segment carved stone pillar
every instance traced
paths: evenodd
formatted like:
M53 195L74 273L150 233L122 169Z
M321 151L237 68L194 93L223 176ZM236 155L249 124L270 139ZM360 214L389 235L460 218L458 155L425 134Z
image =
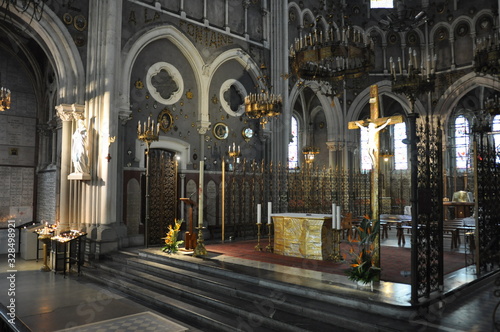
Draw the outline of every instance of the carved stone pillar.
M71 168L71 128L73 117L73 109L72 105L62 104L56 107L57 114L62 122L62 135L61 139L62 143L61 154L60 187L59 198L59 210L58 231L64 231L69 230L69 215L70 191L68 178Z

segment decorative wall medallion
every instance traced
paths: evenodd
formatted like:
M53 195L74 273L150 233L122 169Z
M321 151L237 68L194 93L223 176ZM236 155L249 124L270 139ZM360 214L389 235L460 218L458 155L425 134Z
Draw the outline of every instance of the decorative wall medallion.
M190 91L192 90L188 90L185 95L186 95L187 100L188 99L192 99L193 97L193 92Z
M144 85L142 81L139 79L136 81L135 81L134 85L136 89L143 89Z
M229 133L229 129L227 125L225 123L219 122L215 124L213 128L213 133L214 137L220 140L226 139L227 138Z
M212 100L212 102L213 104L217 104L218 103L218 99L216 95L214 93L214 95L211 100Z
M407 42L410 46L414 46L417 45L418 41L418 36L416 32L414 31L410 31L407 35Z
M73 23L73 19L72 15L68 13L64 13L63 16L63 22L68 25L71 25Z
M232 79L227 79L221 86L219 93L219 99L222 107L227 114L234 116L240 116L244 113L245 109L244 102L244 96L247 96L247 92L243 85L239 81ZM236 107L230 105L227 99L230 101L234 98L232 97L237 97L241 100L241 104ZM228 96L228 98L225 98L225 94L230 94L231 92L237 95L235 96Z
M397 43L399 39L397 34L393 32L390 32L388 36L388 42L391 44L395 44Z
M87 22L86 18L82 15L77 15L74 19L74 27L79 31L83 31L85 30L87 26Z
M242 129L242 135L245 141L248 142L254 135L254 130L252 128L248 127Z
M455 31L456 35L460 36L458 37L463 37L467 35L469 32L469 25L466 23L465 22L458 24Z
M162 131L166 133L170 130L172 126L174 121L170 111L166 108L162 110L158 116L158 122Z
M289 13L289 22L295 22L296 18L296 14L294 10L290 10Z
M148 69L146 81L146 86L152 97L160 103L167 105L172 105L181 100L184 89L184 81L179 71L171 64L164 62L159 62L154 64Z
M485 16L480 19L479 20L479 28L484 31L488 31L491 30L492 24L491 18Z
M77 47L81 47L85 45L86 43L85 35L81 33L76 33L74 37L73 37L75 44Z
M436 39L440 41L448 39L448 31L443 26L436 31Z

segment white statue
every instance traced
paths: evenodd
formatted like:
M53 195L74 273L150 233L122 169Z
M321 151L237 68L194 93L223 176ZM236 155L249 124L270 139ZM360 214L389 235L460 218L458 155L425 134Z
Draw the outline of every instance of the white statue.
M75 172L76 173L89 173L88 165L87 144L87 130L83 120L79 119L77 122L77 127L72 137L72 160Z
M390 123L391 119L389 118L385 123L377 127L377 126L374 122L370 122L366 128L367 130L368 138L367 142L368 148L368 152L373 164L375 164L375 150L379 149L378 148L377 145L375 141L375 137L376 133L383 129ZM359 122L355 122L358 127L362 130L366 127Z

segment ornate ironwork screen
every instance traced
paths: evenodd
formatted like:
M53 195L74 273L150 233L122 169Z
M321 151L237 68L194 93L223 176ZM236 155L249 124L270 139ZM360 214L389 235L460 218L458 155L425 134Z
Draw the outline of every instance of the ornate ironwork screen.
M439 120L435 121L432 117L427 116L421 121L417 131L419 140L417 144L418 154L418 219L411 222L418 222L417 234L412 234L415 245L412 249L417 261L417 271L411 271L417 275L416 282L412 287L418 287L418 297L429 296L431 292L440 290L443 283L443 224L442 185L443 181L442 168L442 133Z
M164 241L160 238L165 237L168 230L168 225L175 222L177 207L177 164L174 158L174 153L169 151L158 149L150 149L150 166L150 218L148 228L148 245L158 245Z

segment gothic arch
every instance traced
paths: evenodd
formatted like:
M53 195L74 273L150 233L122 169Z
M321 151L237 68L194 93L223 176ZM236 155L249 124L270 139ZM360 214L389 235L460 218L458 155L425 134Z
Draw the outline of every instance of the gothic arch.
M21 23L14 19L16 19L29 26L35 32L32 37L44 51L56 74L57 84L57 104L84 104L85 92L84 84L85 80L84 69L82 61L73 39L66 28L54 12L47 6L45 6L40 20L32 20L33 8L31 5L25 12L9 11L9 17L15 17L11 21L15 23L21 29ZM1 4L5 8L5 1Z

